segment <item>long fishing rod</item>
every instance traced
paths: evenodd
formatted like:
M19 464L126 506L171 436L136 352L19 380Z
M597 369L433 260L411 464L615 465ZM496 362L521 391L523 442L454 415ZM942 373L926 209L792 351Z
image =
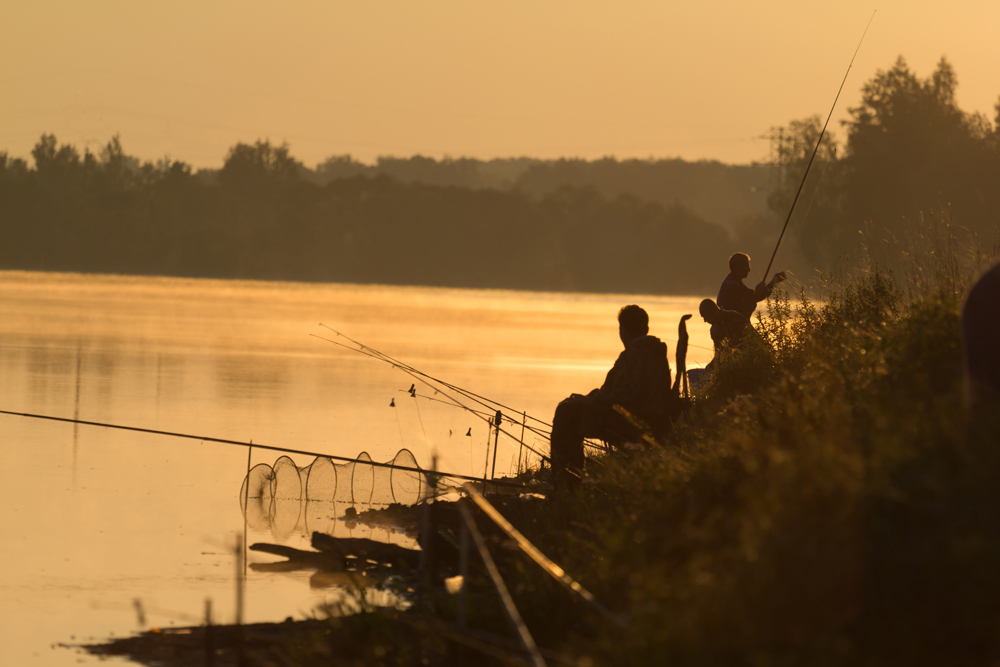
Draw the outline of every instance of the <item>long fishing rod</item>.
M351 338L321 322L320 325L358 346L354 348L334 340L314 334L308 334L318 339L383 362L408 374L418 381L449 399L451 403L443 401L438 402L465 410L492 426L491 417L496 406L517 413L515 409L429 375L404 362ZM433 387L427 380L435 382L459 393L482 406L490 409L489 413L482 412L466 406L443 390ZM543 460L552 460L548 457L524 442L523 436L518 438L509 432L498 427L497 430L537 455ZM526 426L522 422L522 428L542 437L551 437L551 432L535 426ZM522 414L545 427L553 428L551 424L522 412ZM584 446L604 451L604 447L584 439ZM430 400L436 400L429 397L421 396Z
M451 386L434 378L388 356L380 353L346 336L342 336L365 349L356 349L333 340L314 334L309 335L319 339L344 348L384 362L407 373L417 381L450 399L455 406L466 410L483 421L492 424L490 419L465 405L452 396L430 384L427 380L432 380L446 386ZM552 459L516 437L511 433L501 428L497 425L498 431L520 444L544 460ZM492 407L480 401L471 399L486 407Z
M441 380L421 371L413 366L358 341L320 322L321 326L344 338L360 348L356 349L329 339L314 334L310 335L320 339L343 347L389 364L414 376L420 376L459 393L472 400L480 405L493 411L499 406L509 411L514 409L497 402Z
M473 414L481 417L487 419L495 414L495 412L489 413L460 405L425 395L415 394L410 394L413 398L426 400L431 402L435 402L450 407L463 409ZM541 436L550 437L550 432L531 426L525 426L526 430ZM398 390L403 393L410 393L405 390Z
M412 397L416 399L422 399L438 403L450 407L459 408L474 414L487 421L491 414L431 397L426 395L412 394ZM552 433L543 430L536 427L528 426L522 423L522 427L528 431L543 437L550 438ZM605 447L585 439L583 443L584 446L603 451ZM542 457L547 458L540 454L530 446L524 443L523 434L521 438L515 438L516 442ZM398 390L404 393L410 393L405 390ZM500 431L506 435L507 431Z
M841 93L860 47L877 10L874 10L851 60L828 116L820 134L790 208L789 212L770 260L764 273L764 281L766 281L780 244L785 233L811 167L816 156Z
M335 460L358 463L358 459L302 450L263 445L256 443L152 429L45 415L0 410L0 414L36 419L91 426L189 439L222 444L254 448L285 453L329 458ZM426 474L434 474L439 476L481 482L479 478L466 475L440 472L413 467L365 460L363 464ZM490 483L520 488L530 488L524 485L512 482L491 480Z
M418 369L387 354L383 353L340 332L327 325L320 323L321 326L380 358L386 362L401 368L405 368L421 376L462 394L486 407L498 407L511 413L517 412L522 413L523 411L518 410L494 400L471 391L457 386L429 375ZM553 425L528 414L528 418L549 427Z
M406 373L425 386L444 396L450 400L450 403L442 401L441 402L451 406L461 408L477 415L492 415L496 412L491 406L483 405L491 410L487 413L478 411L461 403L445 392L436 388L425 379L420 376L416 370L404 364L399 363L395 363L383 357L368 351L367 349L358 349L328 338L314 334L309 334L310 336L372 359L386 363Z

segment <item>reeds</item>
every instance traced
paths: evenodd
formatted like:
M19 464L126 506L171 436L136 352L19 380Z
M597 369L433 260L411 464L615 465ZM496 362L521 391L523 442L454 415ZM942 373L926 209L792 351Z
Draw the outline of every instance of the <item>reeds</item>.
M595 665L975 665L995 663L1000 656L1000 529L1000 417L971 418L965 402L959 312L966 286L997 249L971 245L941 220L885 267L869 252L865 264L823 280L818 300L777 292L762 311L752 341L719 362L712 381L662 448L635 447L588 461L588 478L572 496L506 502L500 510L514 526L626 623L622 629L567 597L559 586L499 538L489 544L524 621L540 647ZM472 571L469 578L469 629L501 633L507 623L482 572ZM442 591L434 607L435 623L454 623L456 604ZM473 665L498 660L478 653Z

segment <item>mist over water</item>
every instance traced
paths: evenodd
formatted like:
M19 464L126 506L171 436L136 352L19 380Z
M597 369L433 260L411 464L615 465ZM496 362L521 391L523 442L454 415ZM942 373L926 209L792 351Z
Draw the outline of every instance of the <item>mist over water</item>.
M615 315L624 303L639 303L651 313L651 333L667 340L673 356L678 316L697 311L697 298L569 294L3 272L0 281L0 409L216 437L350 457L366 452L376 461L388 461L404 446L426 468L434 451L442 471L482 475L486 451L487 425L469 413L428 399L436 396L417 383L417 399L405 392L415 380L396 369L309 335L338 339L320 321L428 373L547 420L560 398L598 386L620 350ZM247 465L247 449L191 440L2 416L0 446L8 469L8 498L0 514L6 532L0 551L6 569L0 577L0 638L12 664L76 664L77 654L50 645L139 631L133 599L142 599L149 626L200 623L206 597L212 598L217 621L232 621L235 600L233 542L245 530L238 496ZM247 621L279 620L304 613L335 592L307 573L251 573L247 585ZM337 535L399 540L403 537L321 517ZM290 534L250 530L249 542L282 542L302 547L309 541L302 527ZM497 462L498 475L516 465L517 447L501 438ZM691 320L691 345L711 348L706 325ZM712 353L692 346L688 363L705 363ZM278 454L255 449L252 462L273 464ZM275 559L251 552L251 562ZM308 464L312 457L293 457L298 465Z

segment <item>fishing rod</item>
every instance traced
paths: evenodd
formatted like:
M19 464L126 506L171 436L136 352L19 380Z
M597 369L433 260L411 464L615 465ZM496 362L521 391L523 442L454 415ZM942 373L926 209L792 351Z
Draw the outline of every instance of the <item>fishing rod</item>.
M489 413L439 399L430 396L411 393L407 390L399 389L401 393L409 393L413 398L426 400L431 402L435 402L450 407L463 409L473 414L484 418L488 418L494 416L495 412ZM550 433L539 428L525 425L525 429L537 435L549 437Z
M356 349L333 340L314 334L309 334L311 336L344 348L384 362L407 373L417 381L438 393L445 396L451 400L455 406L466 410L492 427L492 420L465 405L442 390L436 388L428 382L428 379L446 386L452 386L447 383L436 379L411 367L407 364L394 359L347 337L342 336L365 349ZM515 436L511 433L501 428L502 424L496 424L498 431L534 453L544 461L551 461L550 457L545 455ZM492 407L478 400L472 399L484 407ZM534 420L544 424L540 420ZM512 411L512 408L505 408Z
M450 388L455 386L432 377L405 363L338 332L327 325L321 325L362 348L357 349L325 337L314 334L309 335L316 338L370 358L381 361L401 370L434 391L448 398L450 402L423 395L417 395L414 391L398 390L404 393L408 393L414 398L421 398L465 410L493 427L492 418L495 413L494 406L472 398L479 396L460 388L454 389L470 398L483 407L490 408L490 412L484 412L465 405L443 390L434 387L426 380L431 380ZM550 457L543 454L536 449L524 442L523 435L519 438L498 426L498 431L538 456L544 461L551 461ZM522 423L522 428L539 436L547 438L551 438L551 431L547 431L542 428ZM584 446L600 450L606 448L585 439ZM521 412L522 415L535 421L542 425L552 427L548 423ZM516 413L514 409L495 401L491 401L497 406ZM492 400L482 397L486 401ZM510 419L510 423L517 423Z
M552 428L551 424L496 401L434 377L417 369L411 365L379 351L338 331L320 322L321 326L344 338L360 348L356 349L325 337L314 334L308 335L374 359L382 361L411 375L418 375L460 393L485 408L490 409L489 416L498 407L506 411L510 414L518 413L525 414L527 418L545 427ZM487 413L481 413L460 403L446 393L440 392L452 401L454 407L459 407L480 416L484 421L488 421ZM529 425L525 428L537 435L548 437L551 432ZM713 351L709 348L684 342L686 347L692 347L709 351ZM427 382L423 382L426 386L430 386ZM435 392L441 391L435 388Z
M329 458L335 460L358 463L358 459L308 451L264 445L248 442L138 427L37 414L0 410L0 414L29 418L136 432L182 438L222 444L261 449L285 453ZM466 475L440 472L413 467L365 460L364 465L397 469L406 471L472 481L481 482L479 478ZM491 484L501 485L526 489L531 487L513 482L490 480Z
M854 61L877 10L875 9L865 29L851 60L828 116L824 124L815 147L806 168L790 208L789 212L770 260L764 273L764 281L766 281L777 252L787 228L809 172L825 134L827 128Z
M523 413L523 412L486 397L434 377L408 364L349 337L327 325L320 322L319 326L323 327L374 355L384 361L400 368L405 369L455 391L479 403L484 407L494 408L498 407L511 413ZM528 418L550 428L551 424L527 414ZM315 336L324 340L330 340L321 337Z
M493 415L491 414L431 397L412 393L411 396L416 399L422 399L439 403L446 406L463 409L478 416L482 419L487 420ZM538 428L522 424L522 427L535 434L543 437L550 438L551 433ZM583 445L592 449L605 450L605 447L585 439ZM515 441L542 457L548 459L533 449L528 445L524 443L523 436L519 439L515 439ZM398 390L403 393L411 393L406 390ZM511 419L511 423L517 423ZM507 431L501 431L506 435Z
M424 396L420 397L465 410L492 426L492 410L497 406L508 411L508 414L520 412L528 418L551 429L551 424L498 402L429 375L406 363L352 338L324 324L318 324L359 347L353 347L313 333L308 335L343 348L386 363L407 373L426 386L448 398L451 403ZM444 391L433 387L427 380L432 381L457 392L491 411L486 413L468 407ZM499 432L510 438L538 456L544 461L551 461L550 457L543 454L523 441L523 436L519 438L496 425ZM522 424L522 428L542 437L550 437L552 432L536 427ZM604 451L605 447L585 439L584 446ZM412 397L417 398L416 394L411 392ZM702 349L709 349L693 345Z

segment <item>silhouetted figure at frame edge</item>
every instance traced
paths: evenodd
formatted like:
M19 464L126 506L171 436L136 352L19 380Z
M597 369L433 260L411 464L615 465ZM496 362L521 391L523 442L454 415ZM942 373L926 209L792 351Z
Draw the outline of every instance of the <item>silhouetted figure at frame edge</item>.
M614 445L637 439L642 430L613 408L618 404L644 423L654 434L663 433L669 421L668 406L671 387L671 375L666 344L648 333L648 314L638 305L627 305L618 312L619 336L625 348L608 373L603 385L586 395L574 394L559 403L555 412L551 442L551 456L556 486L575 483L581 474L584 462L583 443L584 438L597 438Z
M786 279L786 275L784 271L776 273L770 282L765 284L763 280L753 289L744 285L743 281L750 273L750 257L744 253L734 253L729 260L730 272L724 280L720 288L717 298L718 307L724 310L735 311L743 315L749 320L756 308L757 303L767 298L772 292L775 286Z
M1000 399L1000 263L997 263L980 277L970 290L962 310L961 319L967 376L973 404L987 404Z
M699 311L706 323L710 324L710 333L715 349L715 357L706 366L706 370L713 370L715 359L726 350L738 346L750 325L749 319L739 312L720 308L712 299L704 299L699 306Z

